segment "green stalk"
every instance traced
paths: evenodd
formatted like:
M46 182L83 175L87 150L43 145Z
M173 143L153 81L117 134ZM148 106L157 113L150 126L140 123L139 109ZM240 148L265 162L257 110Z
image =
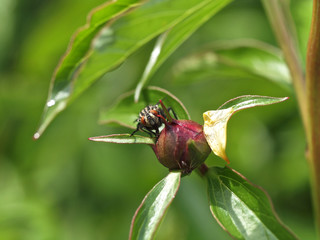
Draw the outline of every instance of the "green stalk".
M290 12L285 10L283 5L281 4L280 0L261 0L264 6L275 34L278 42L283 52L285 60L289 68L296 94L305 130L307 131L308 124L307 121L307 106L305 78L300 59L299 54L297 40L292 19L290 15Z
M306 78L308 109L308 130L307 134L308 146L308 159L310 163L312 174L312 189L317 231L319 237L320 229L320 98L320 29L320 0L313 0L313 9L311 29L309 39L307 53Z
M284 54L285 59L289 67L293 81L293 84L296 92L301 114L307 138L308 146L307 158L310 163L313 200L317 232L320 233L320 98L320 25L320 0L314 0L313 12L311 29L308 46L307 56L306 79L304 77L302 68L299 60L296 40L292 26L291 18L288 14L286 15L281 5L280 0L262 0L269 16L271 23Z

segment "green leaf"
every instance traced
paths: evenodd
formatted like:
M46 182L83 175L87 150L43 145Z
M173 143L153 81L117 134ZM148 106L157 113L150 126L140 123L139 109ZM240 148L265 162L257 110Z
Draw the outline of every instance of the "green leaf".
M139 117L138 116L140 111L148 105L152 104L153 105L159 102L160 98L164 103L168 107L172 107L176 114L179 119L191 119L186 109L182 103L179 99L169 92L163 89L156 87L150 86L142 91L142 95L140 101L137 103L134 102L134 91L129 92L119 97L118 101L114 106L109 109L105 110L101 112L99 121L103 124L107 124L114 123L127 127L135 129L137 124L135 120Z
M177 192L180 185L181 172L171 172L156 185L152 189L145 197L136 212L132 220L129 239L132 240L139 239L148 240L153 238L160 223L167 209L171 203L175 196Z
M150 58L148 62L141 78L136 88L134 98L135 102L138 102L141 92L141 91L146 84L147 82L150 78L152 74L155 70L155 65L157 62L160 54L162 50L162 48L166 38L167 38L168 34L169 31L164 32L166 33L161 34L158 38L154 48L151 54Z
M88 27L86 34L79 33L80 37L76 37L69 47L65 57L57 68L52 80L47 103L46 104L40 126L37 132L34 136L35 139L39 138L45 129L58 113L64 110L68 104L83 92L99 78L115 68L125 61L128 56L152 39L183 21L211 3L213 0L177 0L173 1L169 0L164 0L160 1L156 0L142 1L144 4L132 11L131 10L142 2L134 0L124 0L103 5L94 12L89 20ZM216 0L214 1L218 2L227 0Z
M269 197L263 189L254 185L251 183L241 175L228 167L222 168L215 167L210 169L206 175L208 183L208 190L210 209L213 215L220 225L235 239L259 240L282 239L288 240L297 238L280 220L274 211L272 204Z
M264 106L282 102L288 99L288 97L284 97L282 98L265 96L253 95L245 95L230 100L226 102L217 109L219 110L231 108L232 108L234 113L241 110L254 107L260 106Z
M177 82L194 81L200 79L227 79L236 80L241 78L258 79L263 79L274 82L288 90L292 90L290 72L283 58L280 50L268 44L255 40L247 39L245 40L236 40L212 43L213 44L199 50L194 54L179 61L173 68L176 80Z
M108 2L94 9L89 13L86 25L80 28L73 36L65 54L60 61L54 73L52 78L47 101L43 114L39 129L37 131L34 135L34 139L38 139L45 129L58 113L65 109L72 96L73 86L73 80L76 76L80 68L89 57L90 59L90 54L91 42L98 33L104 27L106 23L112 21L131 9L136 7L144 1L138 0L116 0L118 1Z
M82 59L90 56L86 56L87 52L90 48L91 41L95 36L104 26L106 22L116 19L117 17L142 3L142 0L119 0L111 2L109 1L93 10L91 12L89 15L87 24L76 32L71 43L70 44L66 53L59 65L55 74L55 82L53 85L52 94L53 96L61 90L60 81L65 87L69 84L66 81L70 76Z
M112 134L114 135L110 135L94 137L89 138L89 140L99 142L113 143L124 144L148 144L150 145L155 144L155 140L149 137L147 137L136 135L130 136L130 134Z
M207 141L210 147L215 154L223 159L229 164L229 160L227 157L225 152L227 139L227 124L232 115L237 112L241 110L258 106L263 106L278 103L284 101L288 99L287 97L282 98L278 98L265 96L249 95L245 95L230 100L225 103L216 110L206 111L208 112L203 113L204 123L204 133Z
M142 88L146 85L151 77L162 64L183 42L205 22L216 13L233 0L220 0L218 1L212 1L208 3L205 7L201 8L196 12L182 21L166 32L159 36L158 40L155 45L148 64L143 75L136 88L135 95L135 101L138 101Z

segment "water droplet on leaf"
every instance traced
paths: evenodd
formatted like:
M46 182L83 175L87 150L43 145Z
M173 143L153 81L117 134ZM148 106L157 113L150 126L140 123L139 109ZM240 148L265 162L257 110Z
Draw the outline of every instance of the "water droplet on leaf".
M47 107L51 107L54 106L56 102L54 102L56 101L52 99L47 102Z

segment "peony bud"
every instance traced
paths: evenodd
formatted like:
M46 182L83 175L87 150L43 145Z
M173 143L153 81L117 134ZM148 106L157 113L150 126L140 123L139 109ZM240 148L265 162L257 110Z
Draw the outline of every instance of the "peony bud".
M160 135L157 140L156 144L152 146L153 149L160 163L171 170L181 170L183 173L188 174L192 172L192 170L200 166L206 159L211 151L211 150L205 138L202 125L190 120L174 120L173 120L165 124L165 128L161 131Z

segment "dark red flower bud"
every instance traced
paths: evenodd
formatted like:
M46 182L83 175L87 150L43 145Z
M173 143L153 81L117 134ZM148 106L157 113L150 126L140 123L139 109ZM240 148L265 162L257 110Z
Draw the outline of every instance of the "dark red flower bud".
M156 144L152 146L153 149L160 163L171 170L180 170L186 174L191 173L191 171L200 166L206 159L211 151L211 150L205 138L202 125L190 120L173 120L165 124L165 128L161 131L160 135L157 140Z

